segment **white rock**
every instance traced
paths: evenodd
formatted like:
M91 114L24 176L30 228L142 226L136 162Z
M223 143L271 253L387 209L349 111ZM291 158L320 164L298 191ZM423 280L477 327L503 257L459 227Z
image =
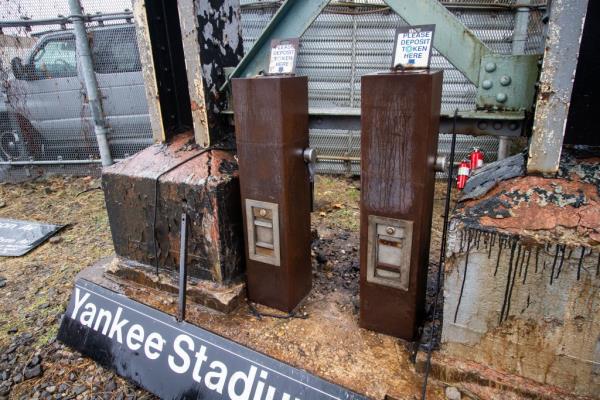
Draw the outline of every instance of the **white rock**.
M460 392L457 388L452 386L448 386L445 390L445 394L447 399L450 400L461 400L461 394Z

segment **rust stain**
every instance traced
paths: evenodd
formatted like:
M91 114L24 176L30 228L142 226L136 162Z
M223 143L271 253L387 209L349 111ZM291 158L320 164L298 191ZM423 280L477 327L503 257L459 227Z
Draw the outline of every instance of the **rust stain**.
M243 248L237 164L232 153L219 150L204 151L195 144L191 132L176 136L169 145L153 145L132 157L103 170L103 184L115 250L119 256L144 264L166 270L177 270L179 262L179 219L184 211L191 221L188 243L188 266L190 276L225 283L238 278L242 271Z
M249 308L244 304L227 314L209 312L193 303L194 299L190 299L186 321L246 346L343 386L374 399L394 398L403 399L414 399L420 397L421 383L420 376L411 363L409 348L391 337L359 328L357 315L349 292L337 291L322 296L312 297L299 309L309 317L288 319L266 318L259 319L253 316ZM117 285L112 289L123 293L134 300L168 313L175 314L177 309L177 299L173 289L162 290L164 278L157 283L153 282L148 286L124 283L119 278L110 282ZM444 400L443 387L433 379L428 388L427 399ZM257 306L260 312L277 313L277 311L264 306ZM85 277L93 282L97 277ZM169 285L177 285L175 280ZM197 292L203 288L193 288Z
M521 234L525 231L545 231L556 238L567 236L574 240L584 243L591 241L598 244L600 237L600 197L596 185L581 181L577 174L572 173L568 179L531 176L515 178L500 183L482 199L466 201L459 212L474 216L478 224L484 227L498 228L513 234Z

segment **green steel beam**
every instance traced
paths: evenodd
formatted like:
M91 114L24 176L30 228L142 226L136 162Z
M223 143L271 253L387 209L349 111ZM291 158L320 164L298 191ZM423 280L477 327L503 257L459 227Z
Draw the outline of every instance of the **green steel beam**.
M257 75L262 71L268 70L268 56L270 49L272 39L300 38L331 0L286 0L281 6L257 40L253 46L244 57L227 80L222 89L226 86L231 78L240 77L248 77Z
M470 81L478 87L477 108L498 111L519 111L531 109L538 72L538 63L539 55L496 55L446 8L437 0L385 0L386 4L411 25L436 24L433 46ZM229 77L222 89L224 89L231 78L254 76L267 69L271 40L299 37L303 34L327 5L330 0L286 0L272 19L249 52L245 56Z

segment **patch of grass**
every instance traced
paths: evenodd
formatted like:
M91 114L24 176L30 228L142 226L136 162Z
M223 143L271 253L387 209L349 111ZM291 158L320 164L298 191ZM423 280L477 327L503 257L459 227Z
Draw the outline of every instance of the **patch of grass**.
M101 258L111 254L113 250L102 191L94 190L78 196L80 192L99 186L98 180L93 178L52 177L19 184L0 183L0 199L6 203L0 210L0 217L70 225L56 235L61 239L56 243L45 242L23 257L0 258L0 275L7 278L7 285L0 290L0 349L10 344L21 333L33 333L35 346L45 346L56 334L58 325L56 316L64 311L77 272ZM18 328L17 334L7 334L13 328Z
M352 202L354 202L358 207L358 205L360 201L360 196L361 194L359 188L355 186L349 186L346 191L347 193L348 199Z
M360 219L360 215L358 210L345 208L333 211L327 216L331 223L341 228L354 231L358 231Z
M318 175L316 178L315 191L315 213L313 213L313 219L334 227L350 230L358 230L359 224L359 206L360 196L359 181L337 176L325 175Z
M56 338L58 332L59 326L58 324L53 324L41 335L37 337L35 342L33 347L40 348L46 345Z

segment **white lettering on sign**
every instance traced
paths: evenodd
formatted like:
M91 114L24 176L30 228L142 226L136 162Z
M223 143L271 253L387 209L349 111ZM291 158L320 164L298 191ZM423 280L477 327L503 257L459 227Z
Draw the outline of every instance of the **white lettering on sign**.
M62 227L61 226L28 221L15 220L0 218L0 256L22 256L40 244Z
M158 332L152 332L147 338L144 347L145 356L151 360L154 360L158 358L163 350L163 346L166 342Z
M125 337L125 346L132 351L137 351L143 348L142 354L149 360L156 360L166 356L168 367L177 374L191 373L191 378L198 383L203 383L207 389L216 392L224 398L235 400L302 400L266 383L269 373L260 366L251 365L247 370L230 370L224 362L214 359L217 353L213 351L209 356L207 347L197 342L190 335L183 333L178 335L174 340L170 350L164 350L167 342L159 332L153 331L146 335L146 329L140 324L130 324L130 321L121 317L124 311L123 307L117 306L116 311L102 308L96 305L90 298L90 293L86 291L82 293L79 287L75 287L73 306L70 318L110 338L116 335L116 341L122 344ZM209 362L211 356L213 360Z
M433 41L434 29L435 25L404 27L397 30L396 43L394 54L394 58L393 67L414 68L428 68Z
M295 69L295 61L297 53L296 47L293 43L287 42L281 42L272 47L271 51L269 67L269 74L293 74Z

